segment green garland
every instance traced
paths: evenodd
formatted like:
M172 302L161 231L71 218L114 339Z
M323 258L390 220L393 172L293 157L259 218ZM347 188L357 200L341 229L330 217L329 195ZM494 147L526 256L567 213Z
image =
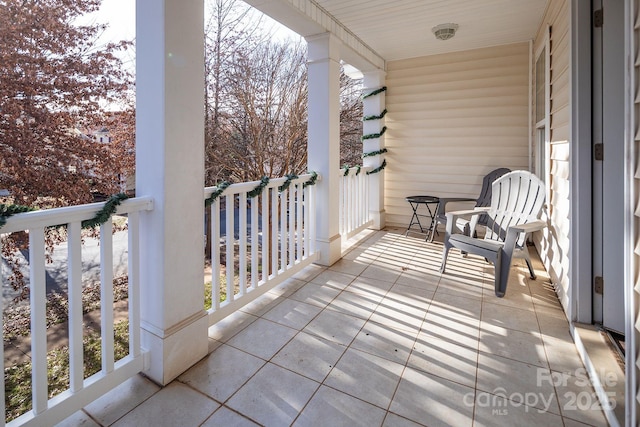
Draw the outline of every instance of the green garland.
M350 167L347 165L345 165L341 168L344 170L343 175L345 177L349 175L349 171Z
M92 228L96 226L100 225L108 221L117 209L117 207L123 200L128 199L127 195L123 193L119 193L110 197L108 201L106 201L104 206L100 209L92 219L82 221L82 228Z
M362 154L362 158L370 157L380 155L385 153L389 151L385 148L382 148L382 149Z
M380 133L378 133L363 135L361 138L362 141L370 139L374 139L379 138L386 132L387 128L386 126L383 126Z
M20 205L12 205L0 204L0 229L6 222L7 218L13 215L17 214L32 211L36 209L28 206Z
M386 160L387 159L383 160L382 164L377 168L367 172L367 175L369 175L377 173L383 170L386 166Z
M259 184L254 189L247 193L248 198L253 198L261 194L263 190L268 184L270 180L268 176L263 176L261 179Z
M312 170L310 179L306 181L303 185L303 188L305 188L308 186L312 186L316 184L316 182L318 175L314 170L313 172Z
M225 191L227 187L228 187L233 184L232 183L227 181L222 181L222 182L218 184L216 189L211 195L209 198L205 199L205 205L206 207L210 207L213 202Z
M383 92L387 90L387 88L388 87L384 86L379 89L373 91L363 96L362 99L365 99L371 96L373 96Z
M356 168L356 176L358 176L360 174L361 170L361 166L359 165L357 165Z
M347 165L345 165L341 168L344 170L343 175L345 177L349 175L350 171L351 168ZM361 171L361 166L359 165L357 165L353 167L357 170L356 171L355 175L357 176L359 175Z
M374 115L364 116L362 119L362 121L366 121L377 120L381 119L386 115L387 111L387 109L385 108L380 115Z
M278 191L281 192L285 191L290 185L292 181L293 180L298 178L298 175L297 175L293 173L291 174L287 174L285 175L286 179L284 183L280 186L278 187Z

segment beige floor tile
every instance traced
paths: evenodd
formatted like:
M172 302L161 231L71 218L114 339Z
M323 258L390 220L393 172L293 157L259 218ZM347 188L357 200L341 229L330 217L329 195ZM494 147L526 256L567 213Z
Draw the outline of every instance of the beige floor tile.
M334 286L328 285L321 285L309 282L290 296L289 298L298 301L324 308L342 291Z
M234 393L265 364L265 361L256 357L227 345L223 345L179 377L180 381L220 402L224 402Z
M342 272L330 270L324 270L323 272L317 275L317 276L310 280L310 282L321 285L325 285L334 287L338 289L343 289L351 283L357 276L355 275L342 273Z
M491 303L485 300L482 305L481 328L483 330L492 331L502 329L511 329L529 333L533 332L537 333L540 331L536 314L533 310L528 310Z
M564 417L593 426L604 427L608 425L605 417L602 411L603 407L596 394L590 382L585 370L574 371L574 375L568 375L562 376L560 380L556 381L556 388L560 405L560 409ZM624 397L611 395L610 400L607 404L613 409L617 403L616 399L624 399Z
M546 355L542 340L539 333L532 332L527 333L511 329L492 327L489 329L480 329L480 343L479 350L490 355L499 356L531 364L545 368L549 367L547 361Z
M367 320L332 310L324 310L305 327L303 331L343 345L349 345L361 329Z
M406 418L397 415L392 413L388 413L382 426L383 427L420 427L424 424L419 424Z
M394 266L394 268L388 268L381 265L376 265L372 264L363 271L360 276L362 277L373 278L394 283L403 272L402 266Z
M304 269L294 275L293 278L294 278L307 282L311 280L315 277L322 272L326 270L326 267L321 266L317 264L311 264Z
M477 388L478 392L476 398L489 398L486 394L505 397L511 402L520 403L545 411L560 415L557 397L552 382L543 380L551 375L549 370L538 366L480 352L478 359Z
M225 407L220 407L213 415L206 420L202 427L218 427L222 426L229 427L257 427L260 425Z
M101 427L96 422L87 415L84 411L81 410L76 412L64 420L59 423L54 426L56 427Z
M307 281L301 279L293 278L289 278L282 283L274 287L269 293L275 294L279 296L286 297L290 295L305 284Z
M542 338L547 356L548 361L550 368L554 371L573 374L576 370L584 368L584 366L580 358L574 343L565 339L560 339L542 334Z
M227 344L238 349L263 359L268 360L274 355L289 341L299 332L297 330L278 324L265 319L258 319L231 339L227 341Z
M385 298L389 299L393 299L393 301L408 307L426 311L431 303L435 294L434 290L418 288L396 283L389 291Z
M316 382L273 364L268 363L253 377L227 402L226 406L250 418L256 422L265 426L283 426L291 424L302 410L320 385Z
M307 405L293 425L295 427L323 426L340 427L368 427L381 425L383 421L385 414L384 410L334 389L324 386L322 386Z
M422 326L426 313L426 308L422 308L401 303L394 296L383 299L372 315L369 320L376 323L383 324L391 328L401 330L412 332L418 332Z
M272 358L271 362L285 368L319 382L322 382L347 348L345 346L305 332L301 332L283 348Z
M286 299L269 311L263 315L263 318L272 321L288 327L300 330L312 320L323 308L291 299Z
M136 427L144 425L152 426L169 426L196 427L201 425L219 406L215 401L179 382L173 382L167 386L113 424L116 427Z
M118 419L149 398L160 390L159 386L141 375L136 375L121 384L117 387L85 407L85 409L92 417L103 425L110 425Z
M395 283L398 284L415 287L427 291L435 291L438 283L440 279L440 275L412 270L406 270L399 276Z
M215 341L225 342L259 318L255 315L240 311L238 311L230 315L219 321L208 329L208 337L217 340Z
M480 331L479 327L480 321L475 318L462 316L458 314L450 315L446 313L442 313L436 314L428 312L423 323L421 330L425 340L438 339L468 347L477 351L479 344Z
M504 398L491 395L481 394L476 397L476 406L474 418L474 427L511 427L515 426L538 427L563 427L563 419L558 415L540 410L534 407L527 406L520 403L508 400Z
M368 267L370 263L362 261L357 259L351 260L343 258L339 260L331 266L330 265L329 270L339 272L345 274L356 276L358 275Z
M408 361L407 366L471 387L475 387L476 381L476 374L478 359L478 354L477 349L473 349L456 343L439 339L429 339L426 334L422 333L418 337Z
M463 427L472 425L474 400L475 393L473 389L457 383L410 368L406 368L389 409L393 413L430 427L449 426Z
M360 276L345 288L346 291L369 297L369 295L379 298L384 297L392 287L393 283L386 281L373 278L362 277Z
M344 291L333 300L325 309L341 312L346 314L364 319L368 319L376 309L383 297L384 296L371 294L364 295L356 293Z
M368 321L353 341L350 347L372 354L403 364L407 361L412 348L417 336L418 331L413 331L399 330L384 324L380 324L370 321Z
M343 355L324 382L323 384L382 408L386 409L389 405L394 392L400 380L404 368L404 364L397 363L371 354L353 349L349 349Z
M480 319L482 306L482 299L479 297L471 297L440 292L440 288L438 288L428 309L428 313L450 317L462 317L467 318Z

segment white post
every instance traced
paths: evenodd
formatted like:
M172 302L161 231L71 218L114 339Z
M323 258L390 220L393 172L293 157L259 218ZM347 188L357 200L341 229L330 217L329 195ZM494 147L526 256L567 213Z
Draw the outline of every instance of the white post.
M167 384L207 354L208 348L207 328L208 324L203 305L204 237L204 209L203 198L204 176L204 24L204 0L137 0L136 16L137 70L137 91L136 194L154 197L154 209L141 220L140 262L142 347L149 352L144 374L159 384Z
M340 57L340 42L335 36L329 33L307 37L308 48L308 169L320 174L322 178L316 185L316 249L320 252L319 264L331 265L341 258L341 241L339 233L339 193L340 103L339 99Z
M370 218L373 222L371 228L379 230L385 227L384 190L384 171L367 176L369 180L369 214ZM386 73L381 70L364 72L363 85L363 94L368 94L384 87ZM384 91L376 95L367 97L363 101L363 116L381 115L385 108L385 93ZM381 132L385 122L384 118L377 120L368 120L363 122L363 135L377 134ZM363 153L367 153L380 150L384 148L384 134L380 138L366 139L363 142ZM368 156L363 159L363 166L375 168L379 167L386 155Z

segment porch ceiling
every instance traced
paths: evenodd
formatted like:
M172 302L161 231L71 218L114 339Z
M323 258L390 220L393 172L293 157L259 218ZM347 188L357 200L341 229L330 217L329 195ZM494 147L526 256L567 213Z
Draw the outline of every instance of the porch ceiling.
M418 57L447 52L465 50L526 41L533 38L538 28L548 0L407 0L391 2L387 0L306 0L304 9L311 11L318 6L340 23L386 61ZM459 25L459 30L452 39L446 41L436 40L431 28L444 23L454 23ZM287 19L287 15L273 16L285 25L304 36L314 35L319 30L313 25L305 26ZM247 0L259 9L268 4L280 3L280 7L294 3L299 7L300 1L282 0ZM273 7L268 7L264 12L272 15Z

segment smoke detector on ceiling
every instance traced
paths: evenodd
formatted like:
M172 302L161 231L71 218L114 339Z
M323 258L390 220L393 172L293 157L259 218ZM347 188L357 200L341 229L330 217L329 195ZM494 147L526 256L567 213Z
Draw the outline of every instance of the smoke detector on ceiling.
M447 23L445 24L441 24L432 28L432 32L434 33L436 38L440 40L447 40L453 37L458 29L458 25L453 23Z

